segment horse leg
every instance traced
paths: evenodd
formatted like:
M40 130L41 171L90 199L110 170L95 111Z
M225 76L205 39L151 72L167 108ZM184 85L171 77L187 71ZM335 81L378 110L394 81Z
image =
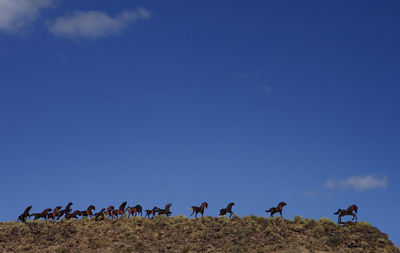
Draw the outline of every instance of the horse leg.
M230 211L230 219L232 217L233 213L234 212Z

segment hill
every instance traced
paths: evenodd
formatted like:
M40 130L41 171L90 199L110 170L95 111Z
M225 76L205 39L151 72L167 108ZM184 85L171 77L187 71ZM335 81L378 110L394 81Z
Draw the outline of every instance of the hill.
M153 219L137 218L96 221L91 219L71 220L62 220L58 222L44 221L28 221L27 224L12 222L0 223L0 252L55 252L59 253L80 252L222 252L385 252L399 252L398 248L389 240L387 235L365 222L353 223L338 225L325 217L317 221L313 219L302 219L299 215L293 220L284 220L280 218L268 218L253 216L245 216L241 218L235 216L231 219L225 218L206 217L197 219L190 219L181 215L169 218L160 216Z

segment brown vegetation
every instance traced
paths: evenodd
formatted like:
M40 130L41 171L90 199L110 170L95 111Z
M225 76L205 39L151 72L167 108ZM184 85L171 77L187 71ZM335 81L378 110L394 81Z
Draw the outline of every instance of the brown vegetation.
M221 217L205 217L197 219L190 219L181 215L168 218L160 214L153 219L147 219L140 217L113 219L96 220L85 218L79 220L43 221L28 221L24 223L12 222L0 223L0 252L54 252L58 253L79 252L241 252L363 252L399 252L397 247L389 240L387 235L365 222L349 223L338 225L329 219L323 218L318 221L311 219L303 219L297 215L294 220L284 220L280 217L268 218L253 216L245 216L241 218L234 215L232 219Z

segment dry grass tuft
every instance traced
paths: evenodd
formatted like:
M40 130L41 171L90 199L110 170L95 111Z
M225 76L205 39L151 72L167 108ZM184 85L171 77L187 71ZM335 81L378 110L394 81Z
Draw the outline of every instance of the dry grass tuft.
M49 252L64 253L87 252L228 252L371 252L399 252L397 247L389 240L387 234L383 234L376 228L365 222L349 223L339 226L329 219L323 218L317 221L313 219L307 219L297 216L292 220L285 220L279 217L267 218L252 215L241 218L234 215L232 219L224 217L205 217L197 219L191 219L180 215L175 217L158 216L153 219L146 219L139 217L97 221L90 219L82 219L78 221L69 221L63 220L59 222L29 221L25 224L14 222L0 223L0 252Z

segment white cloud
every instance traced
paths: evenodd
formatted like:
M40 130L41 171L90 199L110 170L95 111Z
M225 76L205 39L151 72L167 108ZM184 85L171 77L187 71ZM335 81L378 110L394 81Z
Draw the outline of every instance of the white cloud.
M386 176L382 176L380 177L376 175L372 174L368 175L360 176L353 176L343 179L339 180L335 179L329 179L325 182L325 186L328 188L332 189L341 188L351 188L357 191L363 191L375 189L386 189L388 186L388 180Z
M54 0L0 0L0 32L17 33L23 32L38 18L41 10L49 7L53 5Z
M49 31L53 33L54 35L72 38L85 38L92 39L103 38L114 34L118 32L139 20L144 19L149 19L151 14L144 8L138 8L134 11L125 11L113 17L103 12L97 11L76 11L71 15L60 17L48 24Z

